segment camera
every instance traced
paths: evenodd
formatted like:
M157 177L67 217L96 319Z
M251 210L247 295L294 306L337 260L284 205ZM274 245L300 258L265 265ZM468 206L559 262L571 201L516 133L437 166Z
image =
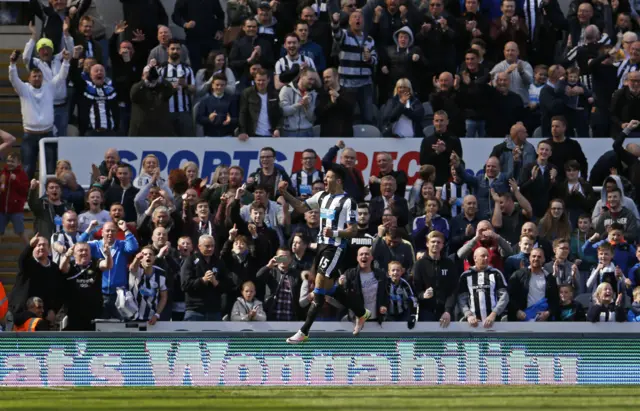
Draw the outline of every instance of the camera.
M151 67L149 70L147 77L147 80L151 82L157 81L159 79L159 75L158 71L156 67Z

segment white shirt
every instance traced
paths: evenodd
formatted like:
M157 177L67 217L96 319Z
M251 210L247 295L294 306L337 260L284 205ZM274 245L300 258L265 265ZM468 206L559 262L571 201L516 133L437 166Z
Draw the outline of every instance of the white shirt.
M546 296L546 281L545 274L542 272L539 273L532 273L529 283L529 291L527 301L527 306L529 307L536 303Z
M63 61L63 54L59 53L53 56L50 65L35 57L32 58L36 43L35 39L30 39L25 45L23 53L23 61L28 70L30 67L30 63L41 70L45 81L51 81L60 71ZM54 100L55 105L65 104L67 96L67 86L66 82L60 82L56 88ZM74 46L74 40L70 35L63 38L63 45L68 50L73 50Z
M378 281L375 277L373 272L364 273L360 271L360 280L361 284L364 303L365 308L371 312L371 318L375 320L377 313L376 307L377 303L377 299Z
M263 94L257 93L261 100L261 108L258 119L256 130L256 134L260 136L271 136L270 128L270 124L268 116L268 94L266 93Z
M401 115L397 122L393 126L392 130L393 134L403 137L413 137L414 135L413 123L406 115ZM410 101L407 101L405 107L410 109Z
M69 61L64 61L59 72L51 81L43 80L42 85L39 89L34 88L31 84L23 82L18 75L17 69L15 64L10 64L9 69L9 79L16 92L20 98L23 124L25 131L44 132L53 129L54 123L54 99L59 82L65 82L69 69Z
M98 229L107 222L112 221L108 211L102 210L95 214L89 211L83 213L78 216L78 232L84 232L88 228L92 220L97 220L99 224Z

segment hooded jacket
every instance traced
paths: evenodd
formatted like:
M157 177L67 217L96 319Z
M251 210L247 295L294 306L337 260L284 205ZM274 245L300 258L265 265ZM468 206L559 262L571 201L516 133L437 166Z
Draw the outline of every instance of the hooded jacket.
M410 27L404 26L393 34L394 45L390 45L381 49L380 58L380 66L389 68L388 81L391 89L393 88L398 80L402 78L408 78L417 89L420 71L426 68L427 62L420 47L414 45L415 41L414 35ZM398 38L400 33L406 33L409 37L409 42L406 48L401 48L398 43ZM413 58L414 53L419 56L419 60L414 63Z
M415 292L418 299L420 309L433 313L437 319L445 312L449 313L453 319L456 302L455 294L458 283L458 271L454 262L448 258L443 258L439 260L434 260L427 254L416 262L413 275ZM424 293L428 288L433 288L433 297L429 299L424 299Z
M279 95L280 103L283 113L283 126L284 130L291 131L307 130L312 128L315 120L315 110L317 99L317 92L314 90L308 90L304 92L304 95L309 95L311 100L307 108L303 107L300 102L303 98L303 93L298 87L297 80L288 84L281 89Z
M603 187L612 180L616 182L616 184L621 191L622 197L621 204L622 202L623 207L632 212L636 219L640 219L637 207L634 201L630 198L625 195L625 191L624 186L621 179L619 175L612 175L604 179L602 186ZM602 207L606 206L607 201L606 198L606 190L601 190L601 199L597 201L593 210L592 215L592 224L596 226L599 218Z

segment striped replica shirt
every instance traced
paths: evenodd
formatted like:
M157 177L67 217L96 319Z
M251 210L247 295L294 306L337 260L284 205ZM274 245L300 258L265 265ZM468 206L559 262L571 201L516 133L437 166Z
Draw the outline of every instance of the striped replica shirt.
M89 104L88 111L88 125L90 129L97 130L115 130L117 126L115 118L118 115L113 111L118 109L115 103L117 95L114 87L106 82L101 86L96 86L92 81L87 81L84 93L84 96Z
M139 267L137 271L131 271L129 275L129 284L130 290L138 306L138 313L135 319L140 320L147 321L151 319L157 311L159 300L160 302L160 293L167 290L165 272L160 268L154 265L152 275L145 275L142 267Z
M159 74L161 78L168 81L173 84L177 84L180 79L184 78L187 86L195 85L195 77L193 71L190 66L182 63L176 65L169 63L167 63L159 68ZM191 112L192 108L192 95L186 87L178 87L176 91L169 101L169 109L171 113Z
M411 286L404 278L400 278L399 284L395 284L389 278L388 283L389 303L388 310L388 314L394 316L402 315L407 310L411 311L413 307L418 303Z
M640 64L631 62L630 58L626 58L624 61L618 62L614 64L617 68L618 89L624 88L624 83L629 73L631 72L640 71Z
M307 195L311 196L313 182L320 180L321 182L323 179L323 172L319 170L314 169L313 173L309 173L303 170L297 171L291 175L291 180L292 186L296 192L296 196Z
M305 62L309 68L310 67L316 70L315 64L313 60L309 57L304 56L299 54L295 60L291 60L288 55L283 56L276 62L275 69L275 74L278 75L291 69L295 65L301 66Z
M375 49L375 42L371 36L360 35L356 35L352 32L332 25L334 37L334 42L338 44L339 48L339 63L340 85L347 88L361 87L372 83L373 70L378 60L377 53ZM371 59L368 63L364 61L364 52L365 48L369 50L371 54Z
M477 271L475 267L470 268L461 275L459 280L458 301L461 310L465 316L473 315L479 320L483 321L494 311L499 315L506 310L508 302L507 284L502 272L490 266L482 271Z
M469 188L466 183L458 184L454 182L449 182L443 186L441 197L441 200L448 203L451 198L455 198L456 202L450 206L451 212L451 217L454 217L461 213L462 213L462 206L463 200L470 192Z
M318 239L317 244L331 245L342 248L346 247L349 240L337 236L337 232L344 230L350 225L356 224L356 204L354 200L348 197L346 193L337 194L333 195L325 191L321 191L304 201L310 209L320 209L320 221ZM331 228L336 237L326 237L322 235L323 231L325 227Z

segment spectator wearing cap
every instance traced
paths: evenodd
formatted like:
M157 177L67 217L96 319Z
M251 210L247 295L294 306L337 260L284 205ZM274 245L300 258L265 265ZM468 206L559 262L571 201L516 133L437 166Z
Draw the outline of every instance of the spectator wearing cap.
M391 89L400 79L407 78L411 83L416 85L416 91L420 89L419 84L422 73L427 67L427 62L420 47L414 45L415 39L411 28L407 26L403 26L393 34L394 45L389 45L380 49L380 60L381 72L387 76L385 80L387 92L381 92L381 99L388 97L392 94Z
M120 42L120 38L126 29L126 23L119 23L115 28L108 44L109 50L109 56L112 68L113 84L116 91L116 98L119 108L119 124L120 122L119 134L123 136L128 135L131 116L131 100L130 93L133 85L141 80L142 72L145 65L145 56L143 56L134 47L133 42L126 40Z
M306 68L316 69L313 59L300 53L300 39L296 33L290 33L285 36L284 48L285 52L284 56L277 61L275 65L275 72L274 79L276 91L281 89L289 82L284 80L286 78L293 74L295 66L297 66L300 73ZM283 79L280 78L282 74Z
M318 76L314 69L310 68L305 68L300 71L298 79L288 84L281 89L279 94L280 104L283 114L283 130L282 137L313 137L313 124L315 120L315 111L317 99L317 92L313 89L321 84Z
M30 24L31 37L25 46L22 56L24 64L28 69L37 68L42 71L43 77L46 81L52 81L55 76L61 71L64 60L62 52L54 55L54 46L52 41L46 38L42 38L38 39L35 26L36 25ZM54 97L54 125L59 136L66 136L69 117L69 110L67 104L67 87L66 83L61 81L57 84ZM74 46L73 37L69 35L68 24L64 24L63 30L64 40L64 47L69 51L73 50ZM34 47L38 57L33 56Z
M611 111L612 133L617 136L623 130L627 129L630 125L632 120L640 120L640 71L629 72L627 77L628 85L621 89L616 91L613 95L611 103ZM626 134L633 137L640 136L640 132L636 127ZM640 57L640 42L636 42L638 46L637 52Z
M74 83L77 94L80 97L78 103L78 116L79 130L83 135L90 136L108 136L117 135L119 130L120 110L118 103L116 89L106 78L106 70L101 64L97 64L91 67L89 79L85 81L82 76L76 60L77 56L74 49L74 58L71 65L71 79Z
M520 52L519 45L512 41L505 44L504 49L504 60L496 65L491 71L491 75L495 77L499 73L505 73L509 75L510 81L509 89L520 96L524 105L528 105L529 101L529 87L533 82L533 69L529 63L519 58ZM516 3L512 0L504 0L502 5L509 3Z
M455 72L456 64L456 51L455 47L456 31L456 22L444 8L444 0L431 0L428 5L428 12L421 23L420 30L416 37L416 42L425 53L426 58L429 63L430 71L437 75L443 72Z
M31 12L43 22L41 37L49 38L53 44L52 51L58 53L68 46L66 39L63 38L65 19L74 17L78 18L84 15L87 11L91 3L91 0L82 0L77 6L71 7L67 5L67 1L61 0L50 0L48 5L44 6L40 0L30 0L30 4ZM70 9L75 8L73 16L70 11ZM72 49L66 48L70 51Z
M131 119L129 131L129 136L144 136L173 135L173 128L169 111L169 105L168 101L174 96L174 89L168 81L159 78L157 66L147 66L143 69L142 80L134 84L130 92L131 102L132 102Z
M447 113L443 111L437 111L434 115L433 123L434 127L433 133L424 137L421 143L420 152L420 165L433 165L436 169L434 185L441 186L447 183L450 178L450 167L449 167L451 155L454 151L460 158L464 154L460 140L451 133L448 129L449 122Z
M342 87L355 93L357 102L360 109L360 115L363 123L370 124L374 122L372 109L374 89L373 84L373 72L378 60L374 39L367 32L363 31L365 25L363 13L355 10L349 17L349 29L340 29L338 14L334 13L332 17L332 28L334 36L334 41L339 49L339 63L340 83Z
M388 207L392 208L394 213L398 219L398 227L405 227L409 222L409 213L408 204L403 195L398 194L396 187L396 179L390 175L385 175L380 180L380 194L372 198L369 205L370 220L370 224L374 229L382 223L382 218L385 211Z
M577 161L580 166L580 171L583 176L588 176L588 163L581 146L578 141L566 136L567 123L563 116L557 116L552 118L551 131L551 138L544 140L550 145L552 152L549 162L554 165L558 172L558 182L563 182L566 177L564 172L565 166L569 161L573 160ZM640 109L640 104L637 108Z
M382 132L385 137L395 137L400 138L423 137L422 125L422 121L424 117L424 108L420 100L416 97L410 80L402 78L396 82L393 95L384 106L381 116Z
M168 62L169 58L169 50L170 44L173 39L172 33L169 27L162 25L157 28L157 39L159 44L153 48L149 54L148 53L147 63L149 63L153 60L155 60L159 66ZM178 42L180 49L179 62L185 64L190 65L189 52L188 48Z
M491 77L489 73L491 69L480 63L480 53L476 50L472 48L466 51L464 57L464 64L460 70L460 77L458 94L465 121L466 137L486 137L486 122L490 108L485 104L484 95L485 87Z
M388 175L393 177L395 179L396 187L395 194L404 198L406 193L407 177L406 173L401 170L394 170L393 157L388 152L382 152L377 154L376 161L379 171L377 176L370 176L369 183L369 188L372 198L381 195L380 184L381 186L381 178Z
M19 77L16 65L18 54L14 51L10 57L9 74L10 82L20 99L24 135L21 149L25 167L25 171L30 178L34 175L38 158L39 142L42 138L52 137L54 132L54 105L56 90L60 84L64 84L68 73L70 54L65 50L64 61L59 72L52 78L48 80L44 78L43 72L38 67L30 70L28 83L23 82ZM48 163L46 168L48 172L53 172L55 159L54 147L49 147L47 153Z
M189 51L189 57L194 73L200 69L204 57L219 44L223 37L223 32L225 25L225 14L218 0L203 2L199 0L178 0L175 5L171 18L174 23L185 30L186 36L186 44Z
M211 94L206 97L199 103L196 115L196 122L202 126L205 136L214 137L231 136L236 128L238 117L237 103L233 95L230 95L226 93L227 80L222 74L216 74L212 77L211 88Z
M536 162L531 163L523 167L519 180L519 185L524 196L530 201L533 211L533 216L540 219L544 214L551 198L551 190L558 181L559 172L555 165L549 162L552 152L551 145L545 141L540 141L537 146L537 157Z
M276 11L281 15L280 10L274 10L271 3L268 1L261 1L258 6L256 17L255 17L258 24L257 34L258 38L264 40L266 44L269 44L269 49L262 51L271 53L269 57L275 62L280 56L280 51L281 47L280 42L286 32L282 34L282 30L289 30L292 26L293 21L288 22L284 21L279 22L274 16L274 12ZM276 7L281 4L278 1L273 4ZM280 7L286 7L284 4Z
M464 136L465 132L465 125L462 107L463 104L461 99L462 95L459 93L460 81L459 77L457 76L454 84L454 78L452 74L448 72L443 72L438 77L434 77L434 86L435 90L429 95L429 101L432 107L433 112L442 111L447 113L449 121L449 128L452 134L459 136Z
M509 75L506 71L497 73L494 81L495 88L489 86L485 87L485 98L492 99L486 101L492 101L492 107L490 116L487 122L488 130L488 135L499 137L504 136L508 134L512 125L518 122L524 122L526 112L524 106L522 97L516 93L510 90L511 79Z
M259 69L254 78L255 85L244 90L241 95L240 100L239 121L239 133L238 138L245 141L249 136L266 137L280 137L280 130L283 120L283 113L279 101L278 93L274 90L268 89L269 75L267 71L263 69Z
M535 162L536 158L536 152L535 148L531 143L527 141L527 131L525 127L521 122L511 126L510 135L506 137L504 142L494 146L490 156L498 158L500 162L500 168L509 178L519 178L522 167L530 163Z
M514 180L510 180L511 191L497 193L493 194L495 206L491 222L496 232L512 244L518 243L522 227L526 221L532 217L533 210L530 202L521 193Z
M329 170L335 159L339 150L343 150L340 159L340 164L345 167L347 175L344 184L345 190L350 197L355 199L358 202L363 202L365 195L365 187L362 172L355 167L356 166L357 152L352 148L346 148L345 144L343 140L339 140L335 146L331 147L322 159L323 169Z
M323 84L324 88L319 92L316 102L315 114L316 118L316 123L320 125L320 137L326 137L340 136L345 137L353 137L353 113L356 102L353 94L340 86L340 82L338 70L334 68L328 68L323 73Z

